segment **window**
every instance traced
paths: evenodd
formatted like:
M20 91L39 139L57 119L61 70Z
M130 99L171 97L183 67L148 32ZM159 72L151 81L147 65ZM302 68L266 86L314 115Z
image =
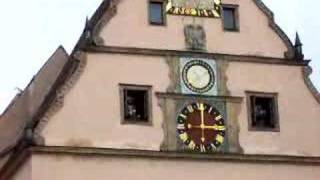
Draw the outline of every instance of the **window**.
M231 31L237 31L239 30L238 13L237 6L233 5L223 5L223 22L224 30Z
M251 92L247 92L247 98L249 122L249 128L250 130L259 131L279 131L278 113L277 104L277 94L273 93L263 93Z
M164 14L163 10L164 4L162 1L158 0L159 1L149 1L149 20L150 24L157 25L164 25Z
M120 85L121 105L121 109L122 123L147 123L147 124L151 122L151 88L150 86L128 85Z

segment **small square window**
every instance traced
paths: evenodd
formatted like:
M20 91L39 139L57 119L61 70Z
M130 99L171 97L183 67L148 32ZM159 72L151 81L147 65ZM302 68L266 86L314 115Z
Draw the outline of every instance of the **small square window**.
M163 2L157 1L150 1L149 4L149 20L150 24L159 25L164 25L164 21Z
M230 5L228 6L223 6L223 25L225 30L230 31L237 31L239 30L238 17L237 7L234 7Z
M261 93L247 92L248 109L249 123L249 129L251 130L260 131L258 130L265 131L279 131L278 113L277 104L277 96L276 94L268 93Z
M147 86L127 85L120 85L121 103L121 107L122 123L147 123L151 122L151 96L150 98L151 91L151 87Z

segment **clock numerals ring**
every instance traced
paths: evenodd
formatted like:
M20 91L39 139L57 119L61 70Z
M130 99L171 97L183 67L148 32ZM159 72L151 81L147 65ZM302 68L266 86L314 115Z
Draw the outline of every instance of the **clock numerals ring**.
M179 138L188 149L201 152L215 151L224 143L226 128L223 117L216 108L208 104L199 102L193 103L187 105L182 109L178 115L177 120L177 133Z
M209 64L201 60L192 60L185 65L182 71L182 78L184 83L187 88L194 92L199 93L203 93L207 92L214 86L215 82L215 76L214 72Z

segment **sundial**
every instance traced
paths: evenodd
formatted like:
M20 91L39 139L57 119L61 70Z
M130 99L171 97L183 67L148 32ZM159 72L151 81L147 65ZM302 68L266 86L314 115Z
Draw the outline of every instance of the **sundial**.
M167 7L166 5L166 10L168 14L179 15L189 16L200 17L205 17L220 18L221 16L221 0L168 0Z

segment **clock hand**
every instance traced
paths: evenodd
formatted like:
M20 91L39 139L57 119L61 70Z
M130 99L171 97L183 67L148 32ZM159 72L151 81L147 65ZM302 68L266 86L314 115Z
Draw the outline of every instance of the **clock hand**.
M205 126L207 125L201 126L202 125L198 126L194 126L190 124L188 124L188 128L191 129L193 128L198 129L207 129L211 130L224 131L226 130L225 126L220 126L216 125L210 126Z
M204 144L205 139L204 134L204 128L202 127L205 127L204 118L204 109L205 111L203 103L200 103L200 107L199 108L201 115L201 123L200 128L201 126L202 134L201 140Z

